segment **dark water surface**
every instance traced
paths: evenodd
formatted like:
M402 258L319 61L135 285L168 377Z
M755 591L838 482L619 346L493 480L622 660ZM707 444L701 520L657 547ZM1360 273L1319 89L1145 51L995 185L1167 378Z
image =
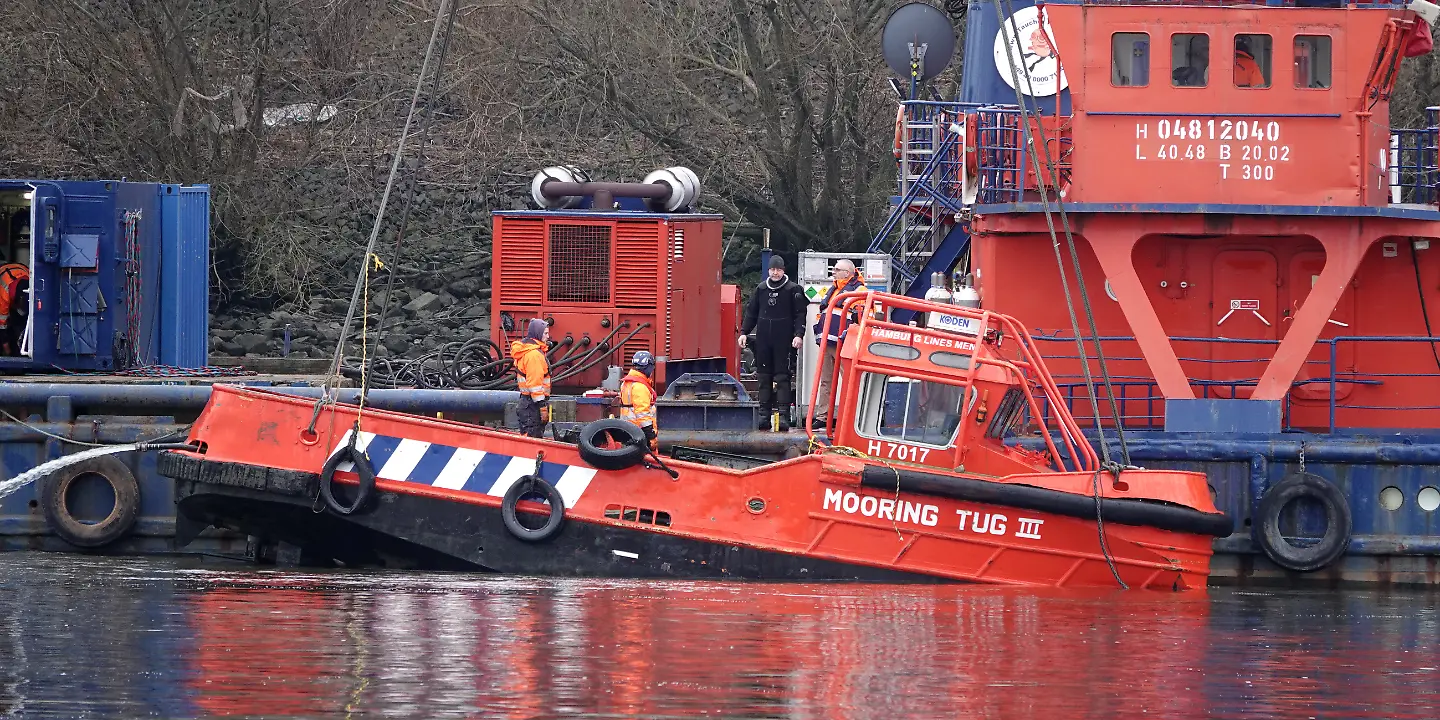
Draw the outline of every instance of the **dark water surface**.
M560 580L443 574L321 573L203 567L177 561L12 553L0 555L0 712L15 717L194 717L198 716L419 717L1071 718L1326 717L1440 718L1440 658L1436 595L1425 593L1213 590L1186 594L1132 592L1072 593L956 586L821 585Z

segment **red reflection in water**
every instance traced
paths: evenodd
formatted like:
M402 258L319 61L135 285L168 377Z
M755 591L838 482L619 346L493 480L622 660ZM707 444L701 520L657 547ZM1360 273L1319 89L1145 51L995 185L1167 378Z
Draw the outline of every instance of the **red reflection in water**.
M1215 603L1204 593L1074 593L949 586L719 584L502 580L333 596L293 591L219 590L197 596L194 619L200 644L196 685L200 707L212 714L286 715L344 711L423 717L732 716L804 718L999 717L1192 718L1221 716L1298 717L1343 707L1345 716L1434 716L1435 696L1416 698L1415 690L1440 657L1365 645L1378 638L1373 631L1344 638L1322 620L1289 624L1265 615L1294 604ZM1355 667L1357 661L1379 668L1378 673Z
M345 645L344 624L337 621L335 598L319 593L280 589L221 589L195 594L189 607L195 635L194 680L198 707L211 715L304 715L332 711L344 689L335 682L346 674L330 649Z

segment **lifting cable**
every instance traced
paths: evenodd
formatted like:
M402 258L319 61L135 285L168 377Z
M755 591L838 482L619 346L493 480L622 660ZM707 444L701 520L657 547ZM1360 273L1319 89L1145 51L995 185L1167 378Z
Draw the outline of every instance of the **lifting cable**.
M1026 94L1034 101L1033 82L1028 71L1022 75L1029 93L1021 93L1021 73L1014 53L1019 39L1019 29L1010 0L996 0L995 7L1000 32L1006 35L1006 14L1010 20L1011 31L1004 42L1009 69L1020 113L1022 149L1029 148L1039 192L1040 201L1052 244L1081 365L1101 450L1102 464L1093 474L1092 481L1100 549L1118 585L1128 590L1128 585L1121 579L1110 551L1104 529L1099 478L1102 471L1113 472L1117 481L1121 468L1130 466L1130 459L1092 307L1086 289L1073 235L1059 190L1059 174L1050 150L1043 123L1038 121L1038 100L1036 129L1040 142L1035 144L1030 129L1030 107L1024 98ZM1120 443L1123 466L1111 460L1106 436L1101 419L1096 390L1062 256L1049 198L1052 188L1056 193L1056 202L1082 301L1111 407L1112 418ZM1052 38L1046 37L1057 60L1057 74L1063 70ZM1037 146L1044 155L1047 174L1042 176ZM1039 14L1038 28L1043 32L1044 24L1043 7L1036 7ZM1058 117L1060 98L1057 76L1056 107ZM1023 193L1023 169L1016 168L1022 181L1017 183Z
M307 431L313 433L320 413L324 406L335 403L338 389L345 345L354 322L356 310L367 288L369 263L374 255L389 199L397 177L426 77L440 37L441 21L456 3L455 0L441 0L433 25L432 32L416 82L405 123L397 143L391 167L372 227L350 302L320 399L316 402ZM356 431L352 436L358 435L358 419ZM364 392L362 372L362 398ZM363 310L368 314L368 307Z
M420 178L424 169L427 148L435 105L440 94L441 81L448 53L449 44L460 3L456 1L451 4L443 36L441 40L436 68L425 107L425 114L421 121L420 137L417 147L416 164L410 176L405 203L395 237L391 257L396 267L391 269L383 296L383 305L376 336L376 344L383 341L391 308L394 304L393 292L399 261L401 247L407 231Z
M1111 417L1120 445L1122 467L1130 467L1131 463L1118 406L1115 400L1112 381L1102 346L1063 198L1059 196L1059 175L1056 161L1051 155L1047 133L1036 110L1036 130L1039 134L1039 142L1034 142L1030 132L1031 111L1020 89L1021 76L1014 54L1014 46L1007 42L1007 57L1021 115L1022 147L1038 148L1043 155L1048 177L1048 187L1039 188L1040 200L1055 253L1064 293L1100 442L1103 463L1114 466L1110 458L1106 434L1100 419L1098 399L1064 266L1060 255L1059 242L1051 209L1050 190L1054 189L1057 194L1054 204L1059 215L1078 288L1111 409ZM1018 39L1019 31L1011 0L997 0L996 11L1004 30L1004 22L1000 2L1005 3L1012 31L1011 39ZM1046 182L1041 173L1039 153L1032 151L1031 158L1037 181ZM1057 60L1057 68L1062 68L1053 39L1046 37ZM1030 92L1034 90L1030 75L1027 71L1022 77ZM1039 25L1043 33L1044 21L1043 7L1039 7ZM1056 90L1057 114L1061 95Z

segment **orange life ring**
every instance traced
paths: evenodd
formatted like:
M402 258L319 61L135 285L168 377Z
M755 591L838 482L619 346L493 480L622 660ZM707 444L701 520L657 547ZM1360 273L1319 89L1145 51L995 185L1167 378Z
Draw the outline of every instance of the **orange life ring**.
M893 152L894 156L897 161L901 159L903 152L903 126L905 115L905 108L902 103L897 109L897 115L895 123Z

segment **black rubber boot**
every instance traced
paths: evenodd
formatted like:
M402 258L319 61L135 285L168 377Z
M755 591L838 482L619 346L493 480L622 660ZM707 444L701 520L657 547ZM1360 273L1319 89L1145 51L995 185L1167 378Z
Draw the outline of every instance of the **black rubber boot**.
M771 426L771 417L773 410L773 375L767 374L757 374L760 417L757 426L757 430L769 430Z
M790 428L790 421L792 409L793 394L789 376L783 376L777 379L776 398L780 418L778 428L780 432L787 432Z

